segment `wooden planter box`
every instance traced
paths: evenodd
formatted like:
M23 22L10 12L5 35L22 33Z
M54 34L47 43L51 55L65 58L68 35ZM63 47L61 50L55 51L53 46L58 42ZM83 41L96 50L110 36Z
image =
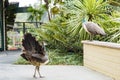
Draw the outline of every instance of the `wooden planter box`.
M85 66L91 69L95 70L111 77L115 80L120 80L120 44L112 43L108 42L92 41L82 41L83 45L84 55L84 66Z

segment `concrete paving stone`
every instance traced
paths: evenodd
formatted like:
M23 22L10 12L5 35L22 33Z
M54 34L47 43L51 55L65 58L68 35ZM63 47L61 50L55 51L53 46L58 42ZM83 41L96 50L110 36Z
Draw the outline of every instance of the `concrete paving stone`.
M6 51L0 52L0 64L11 64L15 62L18 58L19 57L20 57L21 52L22 54L21 50L16 50L18 51Z
M113 79L109 77L95 71L89 69L83 66L65 65L42 65L40 69L42 71L40 71L43 76L45 76L45 78L33 78L34 69L35 67L31 65L13 65L12 63L20 56L21 52L22 51L7 51L7 54L5 54L5 52L0 53L0 80L111 80Z
M112 80L111 78L95 71L89 69L83 66L71 66L73 65L69 66L61 65L62 66L58 65L42 65L40 69L42 71L40 71L43 76L45 76L45 78L37 78L38 79L33 78L34 68L34 66L30 65L16 65L4 64L0 64L0 80ZM38 77L38 75L36 76Z

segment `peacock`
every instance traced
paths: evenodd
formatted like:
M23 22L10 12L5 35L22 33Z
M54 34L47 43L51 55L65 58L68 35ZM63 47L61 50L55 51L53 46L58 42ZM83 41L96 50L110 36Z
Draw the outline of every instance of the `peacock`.
M93 39L94 34L95 35L99 35L106 36L106 33L105 32L98 24L91 21L87 21L83 20L84 22L83 21L82 26L85 30L87 32L90 34L90 39L92 42Z
M48 56L47 52L46 54L45 46L43 42L41 42L41 44L34 38L36 37L33 37L31 33L26 33L24 36L23 41L22 39L23 53L21 55L24 59L28 61L33 65L35 66L35 71L33 77L37 78L36 77L36 70L38 73L40 78L44 77L42 75L41 77L40 70L40 65L44 63L47 63L49 61Z

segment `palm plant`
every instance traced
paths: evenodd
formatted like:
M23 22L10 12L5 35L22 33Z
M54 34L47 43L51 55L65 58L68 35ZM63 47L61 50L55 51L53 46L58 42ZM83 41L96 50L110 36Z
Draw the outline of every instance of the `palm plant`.
M50 10L52 15L54 16L60 13L62 6L64 3L64 1L62 0L54 0L53 5L53 6Z
M81 50L79 46L79 41L78 39L79 35L75 37L72 37L68 32L68 28L70 27L66 26L66 21L65 17L61 17L59 16L57 17L54 19L53 19L49 22L44 24L39 28L34 31L37 31L33 33L36 34L34 33L40 34L36 37L40 40L43 40L47 42L49 48L59 49L61 50L73 52L77 52Z
M45 10L44 9L42 5L40 5L36 7L32 7L32 6L28 8L28 11L31 13L28 19L28 20L33 21L37 22L36 23L36 27L38 27L37 21L38 22L40 22L41 18L44 13Z
M81 25L82 23L83 18L86 18L90 21L94 21L95 23L97 18L98 20L98 18L104 20L105 16L109 16L106 11L106 7L108 4L109 3L102 1L104 0L75 0L74 2L74 6L72 7L73 9L69 11L74 13L72 13L73 15L70 20L69 22L71 26L72 26L70 30L73 36L77 35L75 34L80 34L80 41L85 39L89 39L89 35L84 31Z
M105 32L109 35L107 35L108 37L106 38L97 36L94 38L98 40L111 41L115 42L118 41L118 36L120 36L119 34L117 35L116 34L119 33L120 32L119 27L120 23L116 21L116 18L120 16L115 13L114 15L114 11L112 12L113 11L108 12L108 6L111 6L108 3L108 2L101 0L70 0L67 2L65 2L64 7L62 5L62 10L59 11L61 11L57 17L51 19L50 22L43 24L39 29L35 30L34 29L34 34L39 36L36 37L40 40L42 40L46 41L49 47L55 48L68 51L80 51L82 48L82 44L79 42L82 40L89 39L89 35L85 32L81 26L82 20L83 18L87 18L88 20L93 21L97 23L105 29ZM73 4L74 2L74 6ZM115 33L116 31L117 33ZM118 13L119 15L119 12Z
M108 0L110 5L116 6L120 6L120 0Z
M119 22L120 18L120 14L119 16L120 12L118 11L112 13L112 18L108 20L106 20L108 21L103 23L103 24L108 26L109 24L109 28L106 29L109 31L109 36L107 41L113 42L120 43L120 20Z

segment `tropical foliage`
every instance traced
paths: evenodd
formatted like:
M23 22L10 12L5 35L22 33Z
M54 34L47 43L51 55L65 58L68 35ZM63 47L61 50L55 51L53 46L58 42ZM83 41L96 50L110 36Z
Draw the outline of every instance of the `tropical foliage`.
M28 10L30 13L30 15L28 19L29 21L33 21L36 22L36 27L38 27L37 21L38 23L41 19L45 11L45 8L44 10L43 5L40 5L36 6L32 7L32 6L28 8Z
M69 32L68 30L69 26L67 26L65 22L66 22L67 19L64 17L58 17L54 19L47 23L42 25L39 29L37 28L36 30L35 28L36 34L34 33L32 33L38 36L36 37L40 40L42 40L46 41L49 48L59 49L63 51L73 52L77 52L81 50L80 46L79 48L80 44L78 43L80 43L78 39L79 35L77 36L72 37Z
M110 5L116 6L120 6L120 0L108 0Z
M111 36L113 36L113 34L115 38L115 35L114 33L115 33L114 29L116 28L117 30L118 32L119 30L117 28L119 28L120 26L120 22L116 20L118 16L119 18L120 16L117 15L117 13L119 13L116 9L112 8L114 7L110 5L108 1L98 0L75 0L74 3L75 6L72 6L72 10L70 7L70 10L67 11L74 12L71 14L75 14L70 18L70 21L69 22L72 28L71 27L71 32L74 36L78 34L80 34L80 41L85 39L89 39L89 35L84 31L81 25L82 23L82 21L85 17L88 21L92 21L97 23L103 28L104 28L105 31L108 35L104 37L97 36L93 38L96 40L110 41L114 41L114 39L116 39ZM116 17L115 15L116 13ZM112 30L114 31L111 31Z
M38 28L34 30L33 34L37 35L37 37L39 40L43 40L47 42L47 47L51 48L55 48L66 51L73 52L78 52L82 50L82 45L81 41L84 40L89 39L89 35L85 32L81 25L82 24L82 20L85 19L89 21L92 21L97 23L104 29L107 34L108 35L104 37L96 36L93 38L96 40L108 41L115 42L120 42L119 38L120 38L120 17L119 13L120 14L119 10L116 10L120 7L116 5L116 6L111 5L110 1L109 0L105 1L107 0L65 0L64 3L65 4L60 5L59 9L54 6L53 9L50 10L52 11L51 14L57 15L53 18L51 18L51 19L48 23L44 23L38 30Z

